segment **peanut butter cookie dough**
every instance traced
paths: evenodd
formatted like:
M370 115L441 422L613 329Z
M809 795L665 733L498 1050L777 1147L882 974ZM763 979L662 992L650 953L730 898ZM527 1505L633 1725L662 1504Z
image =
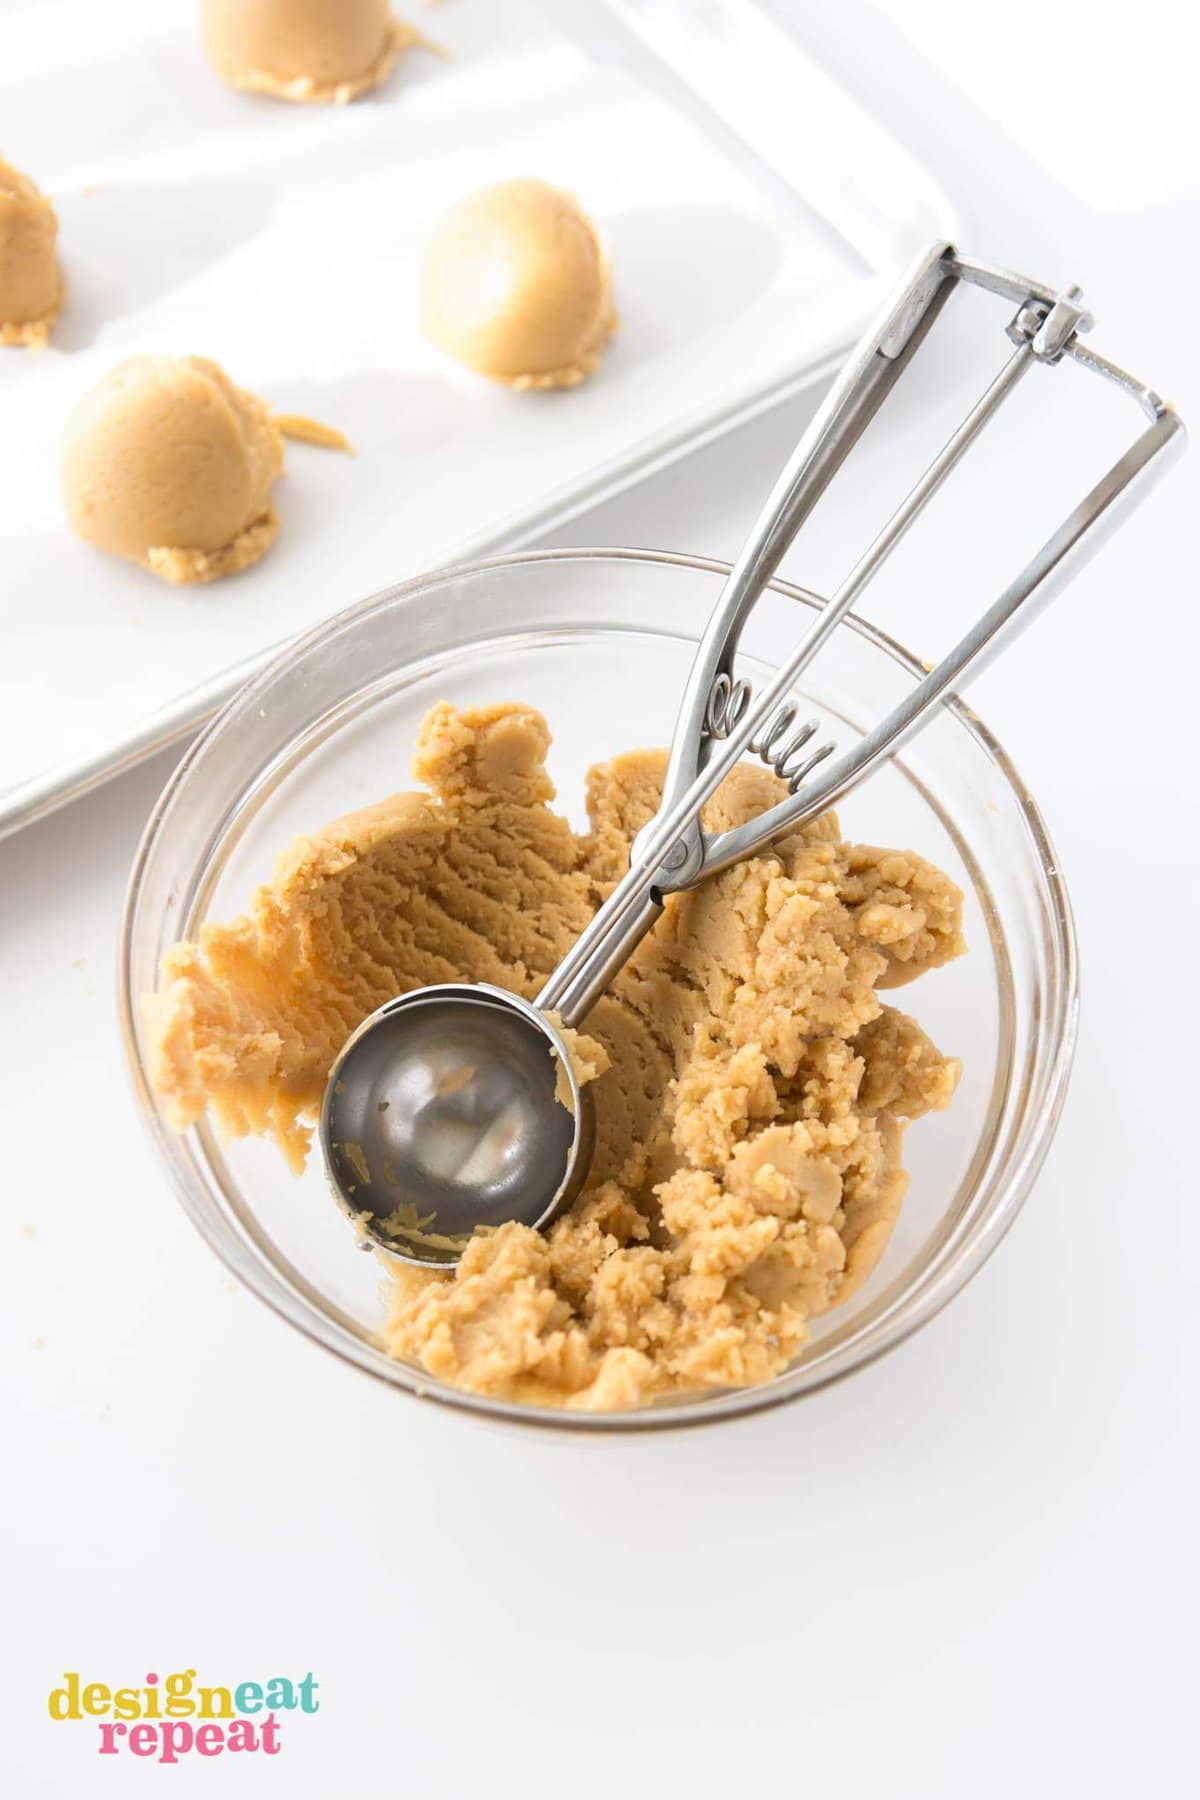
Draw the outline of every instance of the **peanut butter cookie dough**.
M765 854L668 903L666 915L588 1018L578 1057L594 1076L599 1138L589 1182L577 1205L544 1236L516 1223L475 1238L452 1274L391 1266L385 1346L444 1380L485 1394L568 1408L628 1409L665 1393L763 1382L782 1370L805 1341L809 1321L853 1293L878 1262L907 1185L900 1157L904 1124L950 1102L959 1072L912 1019L879 996L961 953L961 896L950 879L915 854L847 844L828 814ZM154 1082L179 1130L210 1110L227 1134L269 1133L296 1169L303 1166L327 1072L348 1033L384 999L423 983L471 978L532 996L627 865L630 841L656 808L666 753L634 750L592 769L587 789L591 831L579 837L556 811L544 763L550 735L540 714L512 704L462 712L441 704L423 724L413 772L431 791L399 794L296 842L242 917L171 949L145 1013L155 1047ZM774 801L781 787L764 768L741 765L711 803L713 826L735 825Z
M64 294L64 282L57 252L58 219L51 204L31 179L0 158L0 345L44 349L60 311Z
M421 41L419 33L393 17L387 0L205 0L203 15L204 42L211 63L221 77L236 88L294 102L345 104L384 83L402 52Z
M616 327L610 267L595 227L575 199L540 180L521 179L495 184L466 197L445 215L427 246L421 280L421 326L427 338L477 373L517 389L575 386L598 366L602 351Z
M350 451L342 434L307 419L273 415L263 400L236 385L218 364L202 357L138 356L119 365L82 398L66 422L61 463L61 484L69 522L76 534L96 547L138 563L174 585L201 584L243 571L259 561L276 540L280 523L270 500L272 486L282 472L284 436Z

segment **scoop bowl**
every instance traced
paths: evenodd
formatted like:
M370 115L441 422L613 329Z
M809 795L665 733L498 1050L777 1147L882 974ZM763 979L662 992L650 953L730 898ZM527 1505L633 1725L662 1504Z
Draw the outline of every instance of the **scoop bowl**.
M327 1174L339 1198L365 1234L402 1260L420 1265L453 1265L475 1229L514 1220L538 1229L547 1225L573 1201L587 1176L595 1128L592 1100L575 1075L567 1044L553 1022L526 1001L487 984L442 984L411 991L377 1009L354 1031L333 1067L320 1114L319 1137Z

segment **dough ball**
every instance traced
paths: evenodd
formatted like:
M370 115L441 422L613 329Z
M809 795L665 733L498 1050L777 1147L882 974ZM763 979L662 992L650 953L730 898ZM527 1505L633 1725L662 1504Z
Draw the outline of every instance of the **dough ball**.
M574 199L540 180L521 179L490 186L463 199L443 218L426 250L421 287L421 325L427 338L481 375L519 388L573 386L595 369L616 322L608 263L595 227Z
M0 159L0 344L43 348L63 302L64 284L56 247L58 223L54 209L32 180Z
M415 34L392 18L387 0L205 0L203 17L204 39L209 58L219 75L234 87L294 101L346 103L382 82Z
M62 488L70 526L87 543L139 563L172 583L201 583L245 569L260 559L278 534L278 521L270 503L270 487L283 468L282 440L263 401L237 387L217 364L204 358L154 355L134 358L116 367L79 401L66 424L61 467Z

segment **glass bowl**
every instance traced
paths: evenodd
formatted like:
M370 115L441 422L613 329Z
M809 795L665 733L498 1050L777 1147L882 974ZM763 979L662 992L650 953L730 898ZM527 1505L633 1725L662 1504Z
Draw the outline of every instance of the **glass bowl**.
M695 642L728 569L715 561L636 550L567 551L500 557L409 581L342 614L286 650L228 704L186 754L157 805L135 861L122 931L122 1018L140 1106L186 1213L234 1274L293 1325L352 1364L401 1389L476 1414L588 1432L643 1430L724 1419L806 1395L881 1355L934 1315L982 1264L1014 1219L1047 1150L1065 1092L1076 1025L1076 955L1068 898L1039 812L999 745L961 701L946 702L896 762L878 772L839 809L848 837L917 850L950 872L964 889L969 955L920 979L903 999L943 1050L962 1058L964 1075L952 1109L916 1123L905 1137L910 1187L893 1239L868 1285L818 1323L801 1357L767 1386L666 1398L638 1412L587 1414L531 1407L462 1393L381 1352L373 1338L383 1313L379 1264L359 1250L314 1158L297 1181L273 1144L253 1139L225 1144L205 1122L181 1137L167 1127L149 1082L137 998L154 987L163 950L207 920L234 917L295 836L405 786L419 719L440 698L467 705L516 698L543 710L555 735L549 764L563 810L581 827L586 767L628 746L667 743ZM853 617L838 628L805 677L804 698L843 742L892 706L924 672L919 662L880 632ZM807 625L814 598L779 581L762 597L745 631L738 671L759 680Z

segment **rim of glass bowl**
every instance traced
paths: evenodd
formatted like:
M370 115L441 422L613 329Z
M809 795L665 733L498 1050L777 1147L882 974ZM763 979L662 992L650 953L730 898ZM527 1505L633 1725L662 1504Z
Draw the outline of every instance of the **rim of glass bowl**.
M731 565L720 560L665 551L604 547L519 552L424 572L342 611L288 646L224 705L185 752L150 815L134 860L121 923L118 963L118 1000L123 1041L142 1117L189 1220L234 1275L289 1324L351 1365L403 1392L495 1420L552 1430L644 1432L712 1424L784 1404L838 1382L901 1344L939 1313L985 1263L1017 1217L1044 1160L1065 1099L1075 1047L1078 1009L1078 954L1071 904L1043 817L1005 750L969 706L954 696L942 702L1001 775L1017 802L1045 889L1048 992L1038 1034L1053 1047L1040 1105L1023 1129L1016 1154L989 1173L976 1224L963 1243L946 1245L912 1289L840 1345L825 1366L795 1365L766 1385L705 1395L691 1393L638 1410L612 1413L573 1412L493 1399L451 1387L391 1358L317 1308L259 1255L238 1223L193 1186L186 1150L191 1136L170 1131L161 1116L138 1043L132 967L144 880L173 805L211 740L281 674L346 625L438 584L508 567L555 562L637 562L727 576ZM852 614L843 623L919 681L927 671L920 661L880 629ZM778 578L769 584L774 591L812 608L815 596ZM199 887L206 883L206 868L191 875L189 894L180 897L184 930ZM226 814L210 841L206 867L236 812Z

